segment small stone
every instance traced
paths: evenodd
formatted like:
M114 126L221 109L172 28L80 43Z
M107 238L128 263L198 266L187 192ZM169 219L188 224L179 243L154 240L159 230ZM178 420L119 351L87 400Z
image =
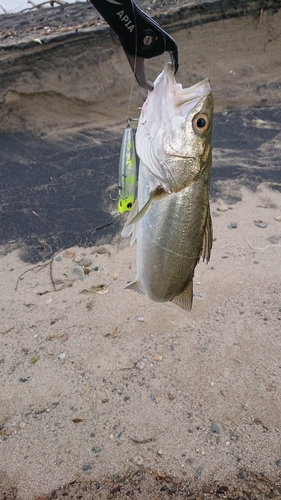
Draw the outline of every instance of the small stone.
M128 396L124 396L123 400L124 398L124 401L127 401L131 398Z
M109 253L107 249L103 246L101 246L95 251L99 254L104 254Z
M144 369L146 365L143 359L139 359L136 364L135 366L137 368L135 369L142 370Z
M231 222L228 226L229 229L232 229L237 228L237 223L235 222Z
M92 451L95 453L99 453L102 449L100 446L96 446L92 448Z
M62 257L60 256L56 257L55 260L59 262L62 261Z
M72 259L74 257L75 253L75 252L68 250L66 250L62 255L63 259L64 258Z
M144 460L141 456L137 456L133 458L133 462L137 465L141 466L143 464Z
M275 462L278 467L281 467L281 459L280 459Z
M219 434L220 432L220 431L219 427L215 424L213 423L211 426L211 432L214 434Z
M198 467L194 475L195 479L197 479L201 476L203 469L202 467Z
M98 265L97 267L96 265L93 269L94 271L98 271L99 269Z
M145 321L144 317L138 317L138 322L144 322Z
M155 401L158 405L161 401L161 398L160 397L156 397Z
M114 273L112 276L113 280L117 280L119 277L119 273Z
M62 341L64 342L68 340L68 338L69 338L67 333L64 333L62 337Z
M92 469L92 466L89 464L85 464L82 466L82 470L86 472Z
M162 361L163 357L163 356L158 354L154 356L153 359L155 361Z
M245 478L245 474L244 474L243 470L239 470L238 474L237 475L238 478L240 479L244 479Z
M20 377L19 381L24 383L28 381L28 379L26 378Z
M23 429L24 428L26 427L26 423L24 422L20 422L19 425L19 427Z
M58 359L63 360L66 358L66 354L64 353L60 353L62 354L58 355Z
M277 215L279 216L275 216L274 219L279 222L281 222L281 215Z
M103 400L102 398L102 403L106 403L110 401L109 400L108 398L104 398Z
M155 396L152 394L151 393L150 398L153 402L154 401L156 400Z
M220 204L217 208L217 211L221 211L223 212L228 210L228 206L224 204Z
M74 258L73 260L75 263L79 263L82 259L83 258L81 254L79 254L75 257Z
M261 228L265 228L267 227L267 223L262 221L263 220L255 220L254 222L256 226Z
M79 266L84 267L90 267L92 263L93 262L89 259L85 258L83 259L79 262L78 263Z
M83 278L84 280L84 272L82 268L80 267L74 267L72 270L72 274L73 274L79 278Z
M279 242L279 238L276 236L274 235L270 237L266 240L273 244L278 244Z

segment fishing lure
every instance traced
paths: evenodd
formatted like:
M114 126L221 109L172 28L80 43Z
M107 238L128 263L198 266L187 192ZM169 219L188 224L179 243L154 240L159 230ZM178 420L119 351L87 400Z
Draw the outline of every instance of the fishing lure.
M137 178L136 159L134 139L133 131L130 126L130 121L129 119L127 125L124 130L121 148L119 164L119 189L118 210L120 214L130 210L134 204Z

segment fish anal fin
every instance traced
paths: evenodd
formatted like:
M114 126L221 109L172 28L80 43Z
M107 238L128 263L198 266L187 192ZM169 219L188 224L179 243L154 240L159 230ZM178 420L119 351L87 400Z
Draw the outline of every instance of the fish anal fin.
M193 278L191 278L188 282L188 283L185 289L184 289L182 293L176 296L172 299L172 303L173 302L187 311L191 311L193 299Z
M145 294L145 293L140 284L138 281L133 281L135 282L131 282L124 287L124 289L127 289L132 290L136 292L141 294Z
M206 220L205 230L204 232L202 248L201 253L202 258L208 263L210 259L212 245L213 239L213 229L211 216L210 211L210 205L208 205L208 210Z

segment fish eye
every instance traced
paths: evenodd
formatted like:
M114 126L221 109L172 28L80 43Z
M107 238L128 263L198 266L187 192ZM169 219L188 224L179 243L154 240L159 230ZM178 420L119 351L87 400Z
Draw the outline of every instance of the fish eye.
M207 131L209 127L209 121L208 117L204 114L197 114L193 119L193 127L195 131L201 134Z

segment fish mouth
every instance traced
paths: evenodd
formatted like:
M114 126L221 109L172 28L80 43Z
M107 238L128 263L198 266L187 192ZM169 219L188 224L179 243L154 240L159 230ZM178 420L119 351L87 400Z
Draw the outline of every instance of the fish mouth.
M184 116L188 116L188 115L200 100L212 92L209 78L205 78L205 79L199 82L188 88L183 88L182 85L176 82L172 64L169 62L165 64L164 70L162 74L165 82L169 89L170 95L173 95L174 102L174 106L177 110L177 114ZM158 84L156 79L155 86Z

